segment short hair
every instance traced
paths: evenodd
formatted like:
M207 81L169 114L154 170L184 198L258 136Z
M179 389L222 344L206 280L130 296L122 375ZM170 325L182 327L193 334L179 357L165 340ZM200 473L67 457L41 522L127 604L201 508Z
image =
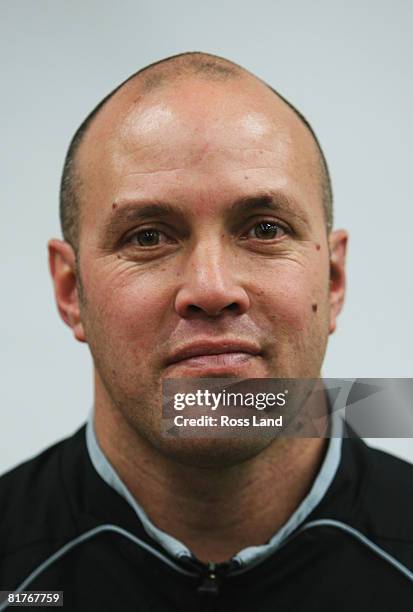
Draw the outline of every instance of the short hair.
M174 79L184 79L192 75L197 75L207 79L220 80L226 80L243 76L248 71L235 63L219 56L200 52L186 52L157 61L135 72L103 98L84 120L76 131L69 145L64 163L60 187L60 221L64 239L72 246L77 254L79 243L80 217L81 208L80 203L80 184L79 175L76 168L76 161L78 149L90 125L101 109L124 85L138 76L142 78L143 93L147 93L171 79L171 74ZM327 162L317 136L307 119L285 98L265 82L260 81L267 87L291 109L305 126L313 138L319 158L320 181L322 194L322 203L326 222L327 232L331 230L333 223L333 197L331 180Z

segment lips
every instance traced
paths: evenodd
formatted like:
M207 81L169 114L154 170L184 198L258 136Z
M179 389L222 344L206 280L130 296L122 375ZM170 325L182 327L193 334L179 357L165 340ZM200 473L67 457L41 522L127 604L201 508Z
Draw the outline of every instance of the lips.
M260 354L260 348L253 343L244 341L224 339L221 340L217 339L213 341L200 341L189 344L174 351L167 361L167 366L177 364L199 367L221 367L230 366L242 363L248 360L252 357Z

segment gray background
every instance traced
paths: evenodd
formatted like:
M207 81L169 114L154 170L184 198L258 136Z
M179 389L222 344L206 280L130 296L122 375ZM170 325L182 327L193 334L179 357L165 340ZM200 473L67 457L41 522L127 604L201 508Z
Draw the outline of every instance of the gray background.
M58 185L63 159L70 137L83 118L105 94L134 71L157 59L188 50L201 50L219 54L242 64L275 87L304 113L316 129L329 161L335 190L336 227L346 227L351 235L348 268L348 298L336 332L331 338L323 375L333 377L412 377L412 315L413 311L411 231L413 194L412 171L412 31L413 3L406 1L265 0L152 1L44 1L1 0L0 5L2 75L1 118L1 307L0 330L1 354L1 472L76 429L85 419L92 404L92 368L87 346L76 343L58 317L47 268L46 243L49 237L60 236L57 208ZM413 461L412 439L370 441Z

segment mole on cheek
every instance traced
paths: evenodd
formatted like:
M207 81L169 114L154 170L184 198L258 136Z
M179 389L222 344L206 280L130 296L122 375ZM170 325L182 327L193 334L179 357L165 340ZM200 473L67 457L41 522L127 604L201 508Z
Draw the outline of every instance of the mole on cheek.
M113 210L117 208L118 205L114 202L113 204L112 202L112 208Z
M317 303L313 303L312 306L312 310L313 312L317 312L318 307Z
M320 248L320 244L316 244L316 249L319 251L321 247Z

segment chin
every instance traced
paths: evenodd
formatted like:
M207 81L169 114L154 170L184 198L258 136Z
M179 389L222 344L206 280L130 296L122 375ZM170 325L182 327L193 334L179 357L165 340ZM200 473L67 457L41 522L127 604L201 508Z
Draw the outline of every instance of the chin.
M258 437L252 438L208 438L203 438L180 439L168 440L164 438L160 441L158 440L156 445L159 452L169 459L186 466L199 468L210 469L228 468L242 463L251 459L262 452L272 442L267 438Z

